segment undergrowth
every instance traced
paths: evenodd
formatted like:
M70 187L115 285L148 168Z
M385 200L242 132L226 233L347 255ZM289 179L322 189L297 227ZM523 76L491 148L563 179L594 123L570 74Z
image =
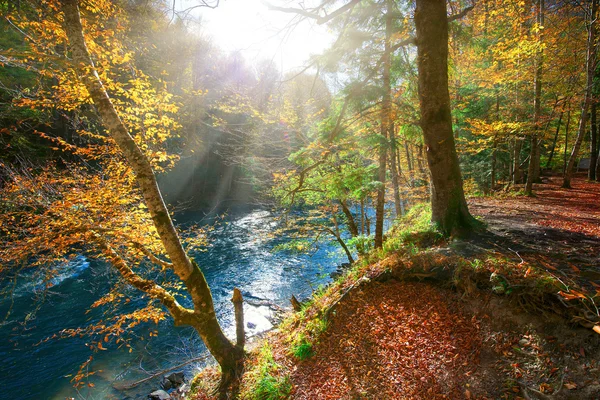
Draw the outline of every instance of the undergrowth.
M288 398L292 389L292 385L289 377L275 360L269 343L265 342L256 356L256 358L244 377L246 389L242 391L241 398L247 400L276 400Z
M301 311L289 315L279 326L278 333L270 339L271 345L277 348L279 357L288 360L281 365L276 361L268 341L260 350L247 370L242 387L242 398L251 400L258 399L283 399L288 397L292 389L287 363L300 362L314 356L319 340L328 327L327 314L333 304L363 278L390 276L401 280L432 279L453 287L460 292L467 294L480 290L492 292L500 296L509 296L529 311L549 310L556 306L558 294L562 293L571 306L577 299L582 307L589 303L593 305L595 300L577 291L544 269L523 261L519 262L494 252L485 250L475 255L462 256L456 249L440 247L448 244L442 235L430 221L431 211L427 203L414 206L404 217L397 220L389 231L382 249L374 249L364 256L337 280L315 292L310 301L305 303ZM553 304L547 304L549 299Z

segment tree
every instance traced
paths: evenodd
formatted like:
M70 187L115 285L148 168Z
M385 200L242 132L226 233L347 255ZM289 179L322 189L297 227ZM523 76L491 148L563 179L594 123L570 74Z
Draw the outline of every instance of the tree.
M135 173L135 177L161 242L171 262L167 266L183 281L192 300L194 306L193 310L185 308L166 290L154 282L144 279L135 273L127 263L116 251L106 244L102 246L106 257L118 270L128 283L158 300L169 310L177 324L189 325L195 328L221 367L222 371L222 390L226 389L240 368L244 349L231 343L222 331L216 316L211 293L201 269L188 256L183 247L163 200L150 163L138 146L119 116L98 75L86 44L77 0L62 0L61 5L64 18L64 26L71 48L73 64L92 99L111 137L116 143Z
M392 121L391 93L392 91L390 74L391 70L392 45L391 41L394 27L393 22L394 5L392 0L387 0L386 4L385 23L385 39L382 60L383 67L382 76L382 90L381 123L381 140L379 152L379 160L378 181L382 183L377 192L376 214L375 235L375 248L383 248L383 231L385 196L385 186L387 169L388 139L393 135L390 131L394 129Z
M476 222L469 212L464 193L461 173L453 135L448 84L448 21L446 11L446 2L442 0L417 0L415 12L416 39L418 52L417 59L419 78L419 94L421 114L421 125L427 152L428 165L431 173L432 193L431 199L432 211L432 221L446 234L450 234L468 231L474 227Z
M543 59L543 49L541 45L542 41L542 31L544 24L544 0L538 0L536 7L538 38L539 46L536 57L535 66L534 89L534 116L533 127L534 131L531 137L531 146L527 178L525 190L525 195L532 196L533 192L533 182L537 179L536 172L539 172L540 154L540 146L538 134L540 126L542 85Z
M592 0L590 7L586 12L588 20L588 32L586 62L586 82L584 100L582 106L577 137L566 168L563 179L563 188L571 188L571 180L576 160L579 154L579 151L585 135L587 125L588 113L592 100L593 94L593 83L597 62L597 39L596 30L598 6L598 0Z

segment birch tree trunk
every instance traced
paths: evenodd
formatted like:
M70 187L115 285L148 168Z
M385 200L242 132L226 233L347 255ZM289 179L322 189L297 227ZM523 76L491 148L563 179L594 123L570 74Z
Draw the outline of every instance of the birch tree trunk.
M477 224L469 212L464 195L462 178L453 135L448 82L448 24L445 0L417 0L414 18L416 27L416 32L419 93L421 116L421 122L427 153L427 159L431 175L432 199L432 221L446 234L451 234L469 231Z
M73 64L81 80L87 89L110 136L117 144L136 175L136 179L161 241L172 264L172 270L184 283L191 296L194 306L193 313L183 321L174 316L176 324L182 323L193 326L202 338L210 352L221 366L224 378L229 377L236 371L243 356L243 350L233 345L224 334L216 317L211 292L200 268L186 254L164 202L151 166L147 158L137 145L117 113L110 98L99 77L89 53L84 37L77 0L62 0L62 10L64 14L64 27L70 44Z
M589 16L590 20L588 30L587 52L586 61L586 73L587 77L586 82L585 97L582 109L579 123L578 134L565 171L562 188L571 188L571 181L575 163L578 157L580 148L584 138L587 124L588 113L592 100L593 81L596 65L596 55L597 51L596 40L596 23L598 4L598 0L592 0L591 10Z

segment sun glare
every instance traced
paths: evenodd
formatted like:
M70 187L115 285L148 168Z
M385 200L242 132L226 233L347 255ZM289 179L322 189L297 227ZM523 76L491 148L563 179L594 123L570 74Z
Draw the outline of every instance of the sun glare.
M265 2L261 0L222 0L216 9L199 8L196 15L201 17L200 33L213 39L215 43L225 51L231 52L236 51L241 52L249 63L253 63L263 60L273 60L283 73L304 66L311 55L319 54L333 42L333 34L324 26L318 25L313 21L305 19L295 15L269 10ZM188 0L182 4L188 7L194 4L193 0ZM282 5L276 4L277 0L273 0L273 4Z

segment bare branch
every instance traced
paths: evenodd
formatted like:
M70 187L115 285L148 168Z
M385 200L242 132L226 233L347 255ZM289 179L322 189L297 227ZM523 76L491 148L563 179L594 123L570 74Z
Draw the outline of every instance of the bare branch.
M448 17L448 22L452 22L456 20L460 19L464 17L472 10L473 10L474 6L469 6L465 8L460 12L456 14L452 15Z
M287 7L281 7L265 2L265 4L270 10L282 12L287 13L291 13L299 15L316 20L317 24L323 24L333 19L347 11L351 9L361 1L359 0L351 0L350 2L330 13L323 16L319 15L318 12L322 7L317 8L312 11L306 9Z

